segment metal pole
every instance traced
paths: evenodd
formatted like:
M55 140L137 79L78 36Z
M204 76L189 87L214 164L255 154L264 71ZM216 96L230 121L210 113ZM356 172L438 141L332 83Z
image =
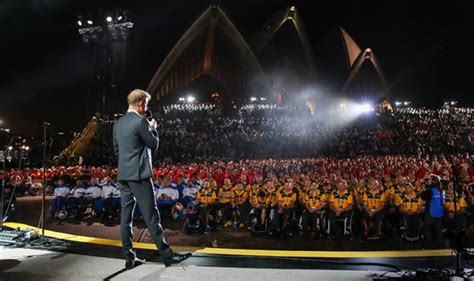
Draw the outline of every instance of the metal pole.
M44 229L45 211L45 203L46 183L46 135L46 123L43 123L43 184L42 201L41 220L42 236L44 239Z
M6 176L5 172L6 168L5 154L4 153L3 164L3 174L1 190L1 201L0 220L0 231L3 231L3 219L4 215L3 211L4 205L4 188L6 180Z

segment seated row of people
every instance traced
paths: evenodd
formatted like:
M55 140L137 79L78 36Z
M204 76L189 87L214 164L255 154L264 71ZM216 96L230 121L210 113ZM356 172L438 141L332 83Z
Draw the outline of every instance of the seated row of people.
M120 210L120 192L117 186L110 177L106 177L100 184L97 178L91 177L89 181L77 179L75 186L71 188L63 179L58 179L57 183L54 187L53 193L54 197L51 208L52 214L55 217L65 213L60 210L69 210L68 217L73 215L78 217L87 216L91 217L93 216L102 217L105 210ZM67 217L62 217L60 218L64 219Z
M301 186L295 186L291 180L284 182L280 188L276 188L274 182L270 180L263 184L246 185L239 183L233 187L227 178L219 190L208 181L204 181L202 188L198 190L196 199L199 204L201 223L205 231L209 229L209 217L225 226L238 225L251 227L253 222L248 219L253 217L257 223L261 225L270 221L273 231L287 234L289 229L294 221L300 231L314 235L330 232L338 236L348 231L339 225L338 221L344 221L353 228L349 231L359 230L367 238L378 239L382 233L382 221L402 229L407 240L413 241L420 237L420 223L423 218L425 202L422 198L424 190L417 188L410 182L398 183L384 187L378 180L369 180L366 187L357 186L350 188L346 181L342 180L337 181L336 187L326 184L320 185L316 182L307 181ZM454 212L453 188L452 183L447 185L443 195L442 206L446 213L445 225L455 224L453 220ZM458 194L457 201L458 224L464 225L468 207L463 194ZM424 229L425 233L436 231L428 224Z

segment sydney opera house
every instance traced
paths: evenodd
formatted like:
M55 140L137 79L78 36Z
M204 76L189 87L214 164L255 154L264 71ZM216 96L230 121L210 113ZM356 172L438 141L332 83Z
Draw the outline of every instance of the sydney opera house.
M294 6L281 10L272 16L247 39L241 34L232 21L219 6L211 6L198 17L183 34L159 66L146 90L160 101L173 103L177 101L180 94L194 89L201 101L217 99L225 103L234 102L247 102L251 96L265 97L269 101L277 103L292 101L292 96L301 91L303 87L318 84L325 76L318 67L313 48L308 37L302 18ZM382 69L373 51L369 48L360 48L356 41L341 27L337 28L338 42L334 42L334 49L340 49L338 57L345 60L345 65L338 70L342 78L332 90L333 94L348 97L355 96L388 97L388 88Z

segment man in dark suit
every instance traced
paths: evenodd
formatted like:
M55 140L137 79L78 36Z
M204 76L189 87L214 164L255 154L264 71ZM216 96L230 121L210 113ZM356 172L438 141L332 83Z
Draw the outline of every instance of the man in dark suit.
M118 157L118 172L117 181L121 194L121 202L122 206L120 227L123 249L126 259L126 268L132 268L146 261L137 258L132 246L133 233L132 228L133 212L137 201L146 224L162 258L166 266L180 262L190 256L190 254L183 255L174 253L164 239L163 229L160 223L160 215L154 198L152 176L153 178L152 159L152 153L158 149L159 141L156 119L149 120L145 117L150 96L147 92L138 89L132 91L127 98L129 107L127 113L116 122L113 129L114 152Z

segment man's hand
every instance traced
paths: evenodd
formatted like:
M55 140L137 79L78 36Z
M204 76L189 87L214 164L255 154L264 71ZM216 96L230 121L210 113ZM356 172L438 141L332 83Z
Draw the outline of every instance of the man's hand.
M157 122L154 118L150 120L148 120L150 126L152 126L155 130L157 127Z

